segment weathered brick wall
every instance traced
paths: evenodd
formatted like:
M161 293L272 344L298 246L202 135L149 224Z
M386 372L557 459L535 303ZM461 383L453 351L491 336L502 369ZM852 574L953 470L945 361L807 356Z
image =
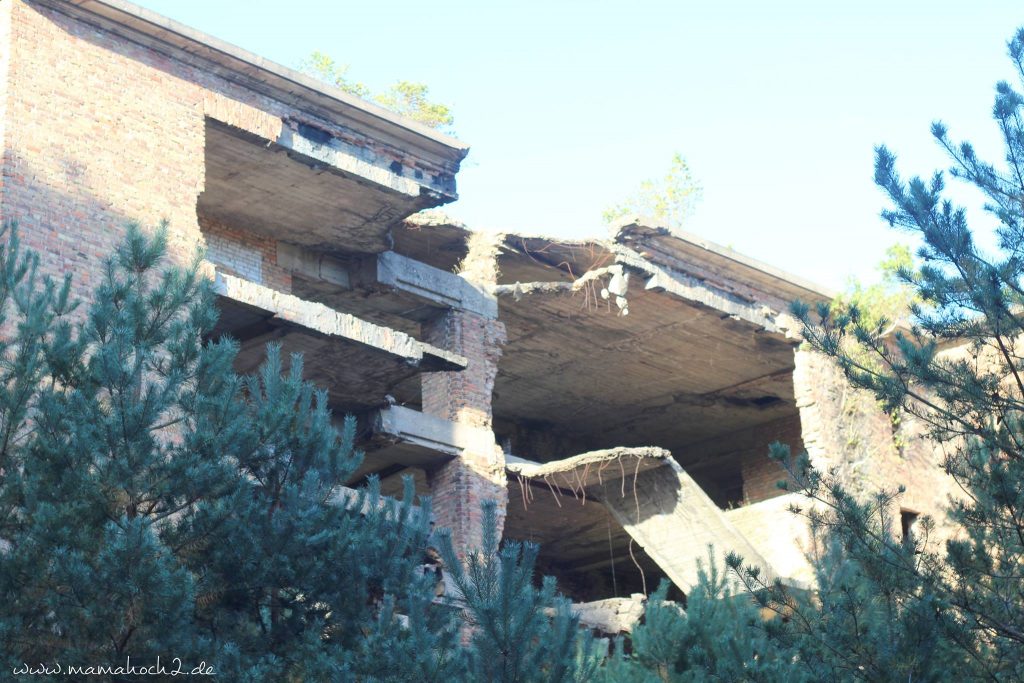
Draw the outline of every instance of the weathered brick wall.
M502 323L472 313L452 310L432 325L426 325L424 329L426 342L464 355L470 363L462 372L442 372L425 374L422 381L423 411L442 418L486 428L492 425L491 399L501 344L504 340L504 327ZM486 452L464 451L460 457L451 461L432 473L430 480L437 524L450 528L457 548L464 550L479 546L482 538L482 504L486 499L496 502L500 534L507 503L507 492L504 469L504 455L499 445L495 444Z
M291 293L292 279L291 272L279 266L277 259L277 240L240 228L231 226L219 220L200 214L198 220L206 246L206 258L224 271L263 285L281 292Z
M892 489L902 484L907 489L898 502L900 507L931 516L941 525L948 496L956 492L955 482L941 470L942 446L926 438L924 426L917 419L904 415L895 423L869 392L852 388L833 361L815 352L800 349L797 353L794 381L803 430L803 440L812 463L821 470L835 469L850 490L859 495L866 495L881 488ZM949 530L940 528L940 538ZM895 519L898 524L898 510L894 510Z
M780 496L785 492L777 486L779 481L792 481L785 468L769 457L769 445L776 442L788 445L794 455L804 451L801 435L801 427L799 415L790 417L754 427L741 437L747 442L740 454L740 462L743 484L744 503L755 503Z
M152 226L164 217L172 223L171 245L177 258L191 257L199 241L195 213L196 197L203 183L203 119L198 104L198 87L183 80L172 62L53 12L12 0L8 4L12 21L9 49L11 63L6 116L7 128L2 217L19 221L24 243L40 252L43 272L53 275L75 274L75 294L84 298L91 292L100 274L100 263L122 239L126 220L135 219Z
M325 120L244 88L206 70L193 67L51 9L17 0L0 2L2 17L10 16L10 34L0 51L9 62L5 107L5 150L0 217L19 220L26 245L41 251L43 272L54 275L75 274L75 295L86 296L95 285L103 258L120 242L128 219L150 226L165 218L171 222L171 255L181 261L190 260L203 241L196 214L196 201L204 186L205 117L210 117L269 139L277 139L285 119L303 120L330 132L375 165L410 164L407 153L368 138L335 122Z

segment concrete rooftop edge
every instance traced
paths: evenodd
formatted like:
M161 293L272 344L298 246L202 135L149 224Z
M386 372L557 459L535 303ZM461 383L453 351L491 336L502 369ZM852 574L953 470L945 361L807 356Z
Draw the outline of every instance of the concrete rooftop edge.
M265 86L268 95L284 101L303 100L382 132L455 162L465 157L470 147L460 141L417 122L345 92L298 71L271 61L236 46L124 0L30 0L30 2L67 13L77 10L100 20L149 39L182 57L203 59L241 76L246 86L255 81Z
M832 299L838 294L829 288L732 249L683 230L658 226L653 222L643 217L633 216L618 222L612 226L613 239L617 244L634 229L641 235L670 237L684 244L697 248L718 261L725 267L734 271L753 270L798 289L804 290L815 297Z

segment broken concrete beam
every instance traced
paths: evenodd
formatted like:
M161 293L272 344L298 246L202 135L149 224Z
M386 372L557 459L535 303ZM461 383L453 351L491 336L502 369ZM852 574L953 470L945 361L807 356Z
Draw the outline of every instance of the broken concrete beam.
M216 272L212 289L216 294L271 314L273 322L301 327L305 331L359 345L400 358L407 363L421 368L425 371L456 371L464 369L469 364L465 357L419 341L402 332L374 324L351 315L336 311L322 304L307 301L222 272Z
M277 248L277 262L279 266L305 278L323 281L347 290L352 288L352 278L349 264L341 260L316 250L303 248L295 245L279 242Z
M400 406L391 406L377 411L373 419L373 432L375 437L405 442L421 446L448 455L459 455L464 451L487 452L495 447L495 439L491 430L455 422Z
M450 421L398 405L369 412L367 421L363 423L370 435L361 445L365 455L360 467L352 476L349 483L359 481L372 474L383 476L405 472L406 468L431 469L465 453L493 453L497 448L493 432L487 429Z
M344 290L359 289L372 290L391 289L404 294L418 302L441 309L455 309L468 311L492 319L497 318L497 303L493 295L484 291L458 275L431 266L391 251L347 260L343 260L315 250L280 242L277 253L278 264L305 279L325 282Z
M416 297L425 302L473 313L492 319L497 318L498 310L495 298L460 276L428 265L401 255L391 250L377 255L375 279L379 285L388 286Z

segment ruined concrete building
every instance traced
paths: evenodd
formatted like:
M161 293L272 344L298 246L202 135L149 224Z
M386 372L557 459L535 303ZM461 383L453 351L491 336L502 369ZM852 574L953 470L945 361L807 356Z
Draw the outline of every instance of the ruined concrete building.
M256 368L270 340L305 356L307 376L328 390L334 413L358 415L366 458L351 487L376 474L387 491L398 491L402 475L413 475L418 493L432 497L436 523L450 528L459 547L471 548L481 535L481 501L498 501L505 537L540 542L542 567L577 602L602 600L650 590L665 576L686 592L709 545L738 552L786 580L810 581L801 520L786 511L793 498L775 485L786 473L768 457L768 444L777 440L809 453L816 465L837 467L854 487L906 484L904 522L936 509L945 487L930 446L915 437L916 425L894 422L870 397L850 389L830 362L799 347L799 331L784 313L790 300L825 301L829 293L799 278L696 237L633 221L619 226L608 239L573 241L514 234L489 235L417 213L456 200L456 176L467 146L296 72L120 0L5 0L0 3L0 137L3 141L0 216L19 221L25 244L39 251L46 273L74 273L75 295L86 298L100 276L101 262L121 239L126 221L171 221L173 254L184 261L202 246L222 311L219 331L240 341L239 371Z

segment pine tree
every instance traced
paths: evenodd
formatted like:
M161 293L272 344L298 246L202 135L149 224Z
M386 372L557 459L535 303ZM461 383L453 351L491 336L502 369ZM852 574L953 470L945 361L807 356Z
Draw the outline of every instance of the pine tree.
M410 486L402 503L385 503L373 484L359 495L339 497L340 485L357 467L361 456L353 450L354 421L335 428L323 393L301 379L301 357L284 373L279 351L272 347L257 375L239 378L232 369L237 346L229 340L205 341L217 319L208 285L198 274L198 261L186 269L165 266L166 232L162 227L149 238L135 225L107 267L87 313L78 316L67 282L60 286L38 275L38 258L21 252L15 232L7 228L0 264L0 462L0 659L9 672L22 663L89 666L148 665L178 657L187 671L204 661L224 680L270 681L311 680L449 681L461 668L458 625L451 612L432 608L434 582L420 570L430 533L429 510L414 509ZM106 680L155 680L150 677L107 675Z
M996 253L979 248L965 210L945 197L945 174L905 181L896 172L895 156L884 146L876 149L875 180L893 202L882 217L920 237L916 268L900 267L898 277L913 290L912 332L883 339L890 322L851 305L820 306L814 313L799 303L792 310L804 322L804 338L812 348L836 359L853 385L873 391L886 407L911 413L930 426L929 437L945 446L943 467L963 492L948 503L948 521L957 532L939 548L927 541L935 522L923 519L921 533L908 540L899 533L898 502L903 490L897 485L864 499L853 496L835 473L814 470L805 454L794 457L785 446L773 445L772 456L790 469L795 487L809 499L800 509L808 518L819 549L814 557L818 588L810 593L769 581L735 555L725 558L729 570L761 607L777 614L776 618L752 620L745 614L734 615L717 628L739 643L741 654L753 648L768 677L759 679L758 667L731 670L727 680L904 681L1024 681L1024 383L1021 357L1024 340L1024 97L1006 82L997 84L993 115L1005 139L1005 164L999 167L981 160L969 143L952 143L944 124L933 123L932 134L953 161L949 175L978 189L986 201L985 209L998 221ZM612 662L635 680L718 680L722 644L691 645L699 613L649 615L650 623L665 624L659 638L640 628L636 655ZM1024 83L1024 28L1009 43L1009 54ZM714 582L706 580L694 590L698 597L713 593ZM676 644L675 659L669 654L667 638ZM941 346L958 345L956 352L941 353Z
M669 584L663 582L648 599L642 622L635 626L629 638L630 652L626 653L626 640L617 641L615 651L602 671L602 680L611 683L679 683L693 681L814 681L787 661L788 648L769 637L760 611L755 601L722 570L713 552L709 550L708 563L699 567L697 583L687 595L685 606L665 600Z
M572 612L570 601L557 594L554 579L545 576L539 589L534 584L536 560L539 548L536 544L507 541L499 547L494 502L486 502L483 509L483 540L481 548L462 559L458 557L448 534L444 530L438 537L438 548L458 592L457 597L466 615L471 642L467 655L466 681L496 683L581 683L591 680L601 660L588 633L580 631L578 615Z

